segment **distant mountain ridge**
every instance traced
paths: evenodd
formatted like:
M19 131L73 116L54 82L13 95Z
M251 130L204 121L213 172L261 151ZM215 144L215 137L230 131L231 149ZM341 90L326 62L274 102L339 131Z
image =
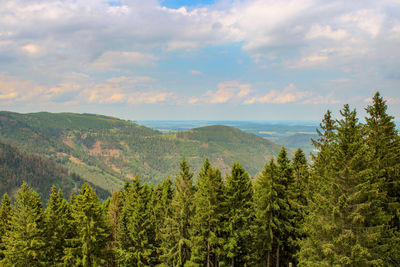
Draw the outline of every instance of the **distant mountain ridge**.
M281 146L255 135L227 126L218 125L196 128L188 131L163 134L158 131L127 121L107 116L91 114L59 113L49 113L45 112L24 114L2 111L0 115L0 142L11 144L26 152L39 154L55 161L69 170L78 174L84 179L110 192L120 188L127 179L131 179L138 175L145 181L156 183L169 176L174 176L180 160L185 157L192 166L194 171L198 171L206 157L224 172L228 172L233 163L239 161L251 175L255 175L262 170L263 166L269 159L278 155Z

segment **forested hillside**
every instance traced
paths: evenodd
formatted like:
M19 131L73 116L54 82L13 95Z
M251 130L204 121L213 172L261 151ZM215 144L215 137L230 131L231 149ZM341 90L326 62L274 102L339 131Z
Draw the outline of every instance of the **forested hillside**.
M175 168L183 157L190 161L195 173L199 171L205 157L210 158L223 173L227 173L233 163L238 160L246 167L251 175L256 175L261 169L265 161L277 155L281 147L269 141L252 134L245 133L234 128L222 126L213 126L197 128L190 131L166 134L126 121L98 115L63 113L58 114L44 113L21 114L6 112L0 112L0 140L5 143L13 144L23 151L37 153L53 160L62 165L70 171L77 173L84 179L110 192L120 189L125 181L139 175L142 180L157 183L169 176L173 177L175 173Z
M96 194L88 184L84 184L78 194L72 196L68 203L54 186L45 210L36 192L24 183L16 195L16 202L11 204L6 193L0 207L0 263L4 266L239 266L306 266L400 266L400 138L392 118L386 112L387 106L377 92L373 99L373 104L366 109L368 114L365 125L359 122L356 111L345 105L336 119L329 110L325 115L318 132L318 138L313 142L318 152L310 165L300 148L290 160L285 148L281 149L277 158L265 162L265 167L255 180L251 180L245 168L239 163L232 164L229 174L224 178L213 162L206 158L196 178L187 160L181 161L174 180L166 179L156 186L133 179L104 203L99 202ZM208 141L215 140L212 134Z
M84 180L74 173L70 173L63 167L51 160L32 154L20 152L16 147L9 145L0 143L0 194L8 193L13 195L21 185L25 182L36 190L44 201L47 201L51 186L54 185L62 190L67 196L73 193L77 193L82 185L84 184ZM95 187L96 192L102 199L106 199L109 195L109 193L103 189Z

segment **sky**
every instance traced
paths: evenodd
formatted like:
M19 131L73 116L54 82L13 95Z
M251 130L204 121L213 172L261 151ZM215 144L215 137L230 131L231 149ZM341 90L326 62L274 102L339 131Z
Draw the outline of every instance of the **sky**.
M181 1L177 0L2 0L0 6L0 109L24 113L41 111L95 113L133 120L320 120L327 109L332 110L336 118L345 103L357 109L361 119L366 114L364 110L378 90L387 101L390 115L400 119L400 0L361 1L343 0L330 1L324 0L244 0L240 1L226 0Z

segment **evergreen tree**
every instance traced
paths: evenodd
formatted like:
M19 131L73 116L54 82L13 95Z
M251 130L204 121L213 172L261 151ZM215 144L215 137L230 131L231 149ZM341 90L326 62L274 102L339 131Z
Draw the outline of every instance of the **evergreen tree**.
M308 197L310 193L309 182L309 174L310 176L307 160L301 148L299 148L295 153L291 166L292 168L295 181L295 193L300 202L300 203L303 207L307 206L307 197Z
M151 200L152 190L147 184L141 185L139 180L137 177L132 186L125 194L124 204L121 213L121 226L118 233L119 247L119 264L122 266L152 266L158 261L155 244L156 235L155 230L155 219Z
M4 246L5 244L4 258L1 262L3 266L43 266L47 265L44 253L45 249L44 221L42 206L40 199L37 193L24 182L16 195L16 201L13 207L12 215L10 223L10 228L4 237Z
M278 191L282 191L282 187L277 183L278 179L278 174L277 167L273 159L265 167L260 176L256 179L254 187L255 194L254 197L255 220L254 227L254 237L255 257L257 265L271 267L275 261L272 254L276 248L277 241L276 241L279 231L283 228L282 223L279 217L280 213L280 207L287 207L287 203L278 197Z
M117 266L117 260L115 256L116 253L117 255L117 246L118 248L117 238L119 223L122 208L121 191L117 191L112 194L107 210L107 215L108 223L110 227L110 231L109 242L107 247L111 254L109 259L108 260L107 266Z
M0 259L1 261L4 257L5 243L4 245L5 240L5 236L8 231L9 231L10 227L10 222L12 215L12 209L11 202L9 198L7 193L5 193L2 200L0 204L0 255Z
M163 263L169 266L183 266L191 258L191 247L190 236L192 217L194 213L194 205L193 201L195 190L193 184L193 173L189 171L191 170L185 159L183 159L180 164L180 173L176 176L174 196L171 205L172 211L171 216L166 218L165 239L165 252L162 258Z
M163 180L161 184L157 185L153 193L153 210L155 217L155 229L156 237L155 244L157 256L158 260L157 263L161 263L161 258L165 244L168 244L168 240L164 240L165 235L164 230L168 227L166 224L166 218L171 217L171 203L173 196L174 191L173 190L173 185L171 180L168 176L168 178Z
M300 215L299 199L297 198L296 191L297 184L295 184L295 180L293 175L293 171L289 159L288 159L286 150L283 146L277 158L277 180L275 183L277 194L277 198L281 200L278 202L279 208L279 213L280 227L279 231L275 234L276 256L275 258L276 266L285 265L295 261L295 255L297 252L297 239L299 235L300 222L295 219L301 216Z
M72 219L70 206L67 202L63 197L61 190L57 191L56 187L54 185L51 189L50 199L49 199L45 213L45 220L46 226L45 230L46 240L46 256L48 260L50 265L55 266L61 265L63 261L64 254L64 250L67 246L66 240L72 238L73 233L72 228Z
M368 202L363 205L362 210L365 220L366 232L370 234L366 240L371 252L375 258L380 258L391 265L400 265L400 257L397 252L400 250L400 161L400 140L392 117L387 114L387 106L385 102L378 91L373 98L373 104L365 109L369 115L366 119L366 143L368 148L367 157L367 162L368 168L364 174L366 178L362 188L366 198L368 198Z
M362 130L357 118L355 110L351 111L347 104L340 113L343 118L337 121L332 141L320 151L326 155L328 150L332 158L325 165L315 164L317 180L321 178L318 192L314 194L306 220L307 238L303 241L300 256L300 263L305 266L320 265L365 266L379 264L379 261L375 261L365 245L365 240L362 209L364 201L360 189L363 179L362 175L365 168L365 146L363 142Z
M294 157L291 164L291 167L293 174L294 181L289 185L288 190L291 195L289 198L289 202L291 205L291 211L293 211L292 225L293 227L292 237L293 237L291 256L293 263L297 263L297 256L295 256L299 250L300 240L305 238L305 233L303 227L304 221L307 211L306 211L308 204L308 199L311 193L309 183L309 169L306 158L302 150L299 148L295 153Z
M250 253L251 247L251 225L254 217L253 204L253 196L252 185L248 174L239 163L235 163L232 168L231 175L227 177L226 189L225 196L226 194L227 215L228 219L226 223L225 229L227 232L227 236L224 247L224 250L231 266L243 266L251 261Z
M222 235L223 231L222 227L224 211L224 187L220 171L212 167L208 159L206 159L202 169L199 174L196 185L197 190L195 194L195 213L193 221L192 252L191 263L195 263L201 266L218 266L219 259L223 243Z
M80 192L73 200L71 208L72 208L73 227L74 235L68 242L68 246L66 249L67 254L64 258L65 264L69 266L101 266L105 264L109 254L107 250L107 242L109 239L109 227L106 221L105 215L99 202L96 194L90 186L89 184L85 183Z

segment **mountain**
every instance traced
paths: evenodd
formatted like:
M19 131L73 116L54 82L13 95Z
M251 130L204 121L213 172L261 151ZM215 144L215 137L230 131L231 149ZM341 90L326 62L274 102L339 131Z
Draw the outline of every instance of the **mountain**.
M34 154L24 153L20 151L15 147L7 144L0 143L0 196L7 192L12 195L17 191L24 181L26 182L38 192L44 204L47 202L50 192L51 186L54 185L58 188L62 189L64 196L68 198L71 193L77 193L85 181L80 177L73 173L69 173L65 168L51 160L44 158ZM98 187L94 186L95 191L101 199L107 198L110 194L106 191Z
M39 113L23 114L8 112L0 112L0 141L6 143L14 145L24 152L36 153L53 160L62 165L70 171L78 174L84 179L110 192L120 188L127 179L132 179L138 174L143 181L156 183L169 176L174 176L180 160L185 157L191 165L194 171L198 171L206 157L224 172L228 172L234 162L239 161L251 175L255 175L262 170L265 163L271 158L278 155L281 146L253 134L247 133L231 127L218 125L196 128L189 131L164 134L158 131L130 122L107 116L88 114L60 113L56 114L43 112Z

